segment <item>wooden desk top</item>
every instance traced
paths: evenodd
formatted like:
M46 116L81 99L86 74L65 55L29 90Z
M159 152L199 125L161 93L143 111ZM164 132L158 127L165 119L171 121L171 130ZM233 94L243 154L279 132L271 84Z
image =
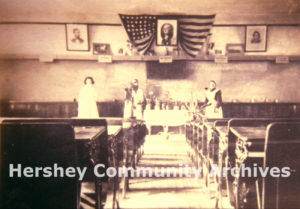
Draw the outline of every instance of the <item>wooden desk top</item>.
M228 134L228 126L216 126L216 130L219 134L221 137L226 137Z
M231 127L230 129L234 135L235 135L239 138L246 141L247 140L252 139L250 140L260 139L264 139L266 134L266 127L264 126L260 126L258 127Z
M76 126L75 128L74 126L75 140L91 140L92 138L102 134L105 132L105 127L101 126L94 126L82 127Z
M122 130L122 126L118 125L110 125L107 127L108 135L115 135L115 136Z
M204 126L209 129L212 128L213 128L214 124L214 122L204 122Z

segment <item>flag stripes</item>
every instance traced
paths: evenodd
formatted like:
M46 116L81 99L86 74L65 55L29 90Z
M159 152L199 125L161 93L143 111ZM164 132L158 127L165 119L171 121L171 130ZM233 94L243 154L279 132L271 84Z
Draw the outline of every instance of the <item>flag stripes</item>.
M185 52L191 56L195 57L198 54L205 42L207 37L209 34L212 27L215 16L216 15L201 15L197 16L180 16L178 19L178 26L179 24L178 30L179 36L181 41L180 42L181 46Z

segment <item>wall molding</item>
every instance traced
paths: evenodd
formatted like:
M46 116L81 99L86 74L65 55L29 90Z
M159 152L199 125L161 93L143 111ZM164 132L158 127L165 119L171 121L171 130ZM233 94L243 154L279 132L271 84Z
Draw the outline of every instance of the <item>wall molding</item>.
M3 24L26 24L48 25L46 24L52 25L56 25L75 24L85 24L93 26L117 26L121 27L122 25L123 24L115 23L97 23L79 22L38 22L40 21L34 22L28 22L26 21L22 22L4 21L0 21L0 25ZM243 27L247 26L252 25L252 26L257 25L276 26L281 27L289 26L300 27L300 23L290 24L280 24L276 23L270 24L264 24L262 23L258 24L254 24L250 23L248 24L213 24L213 27Z
M264 61L268 61L275 62L277 57L283 56L287 57L290 62L300 62L300 55L289 55L291 56L283 55L228 55L228 61ZM53 61L58 60L71 60L76 61L80 60L87 61L98 61L98 55L54 55L50 57L53 58ZM112 62L119 61L159 61L159 56L130 56L112 55ZM0 60L40 60L41 55L16 54L0 54ZM173 56L172 59L175 60L198 61L210 61L214 62L216 56L200 56L195 58L187 56Z

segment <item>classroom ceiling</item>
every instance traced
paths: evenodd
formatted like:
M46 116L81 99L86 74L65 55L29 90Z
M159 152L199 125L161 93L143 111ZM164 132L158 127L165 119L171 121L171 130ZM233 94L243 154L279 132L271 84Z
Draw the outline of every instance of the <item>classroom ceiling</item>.
M129 14L140 14L144 13L151 14L206 14L217 13L215 24L227 25L236 24L300 24L300 0L163 0L72 0L0 0L0 22L4 23L17 22L52 23L79 23L102 24L121 24L118 13Z

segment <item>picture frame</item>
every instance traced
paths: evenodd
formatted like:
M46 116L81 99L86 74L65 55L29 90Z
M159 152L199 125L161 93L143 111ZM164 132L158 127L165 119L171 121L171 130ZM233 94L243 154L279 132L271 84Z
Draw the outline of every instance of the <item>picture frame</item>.
M240 54L240 55L244 54L244 44L234 44L228 43L230 44L226 44L226 54Z
M177 19L158 19L157 22L156 46L177 46L178 40L178 36L177 32L178 24Z
M89 51L89 45L88 28L87 24L67 24L65 25L66 31L66 36L67 50L70 51Z
M256 26L246 26L245 41L245 51L248 52L265 52L267 49L267 26L263 25L257 25L259 26L254 25Z
M104 43L93 43L93 54L96 55L110 55L111 53L110 44Z

